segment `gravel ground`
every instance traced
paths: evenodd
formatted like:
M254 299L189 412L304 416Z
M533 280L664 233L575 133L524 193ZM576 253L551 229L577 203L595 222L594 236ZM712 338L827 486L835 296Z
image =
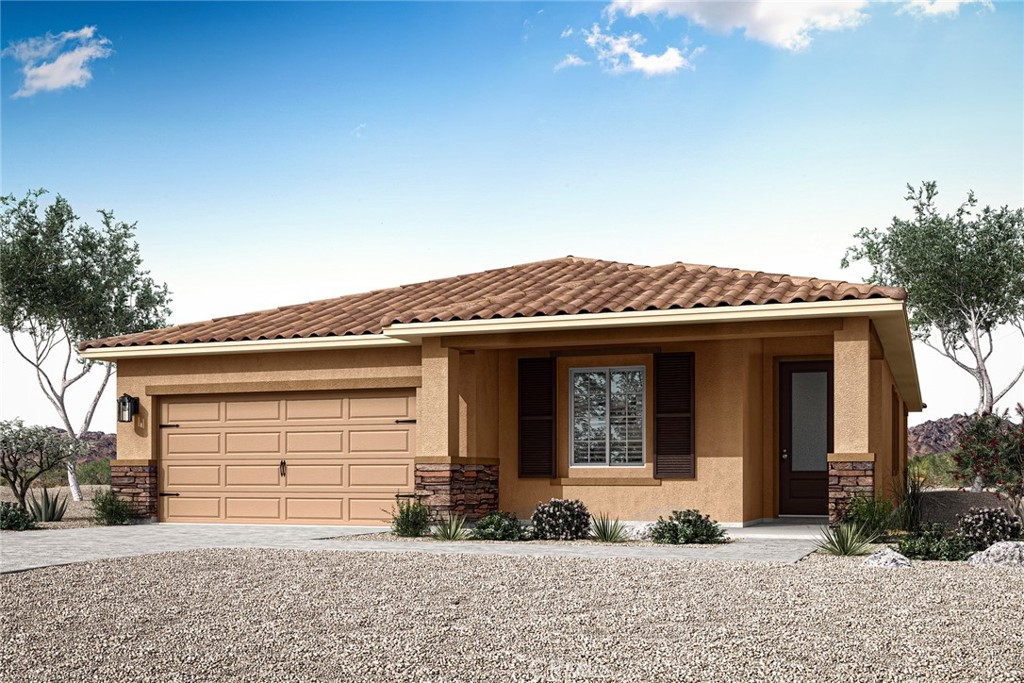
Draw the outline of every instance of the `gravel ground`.
M50 488L51 496L59 492L62 497L67 496L68 502L64 517L61 522L35 523L35 529L81 528L94 525L91 501L95 493L109 489L109 486L101 485L81 485L84 500L77 502L70 499L70 490L66 487ZM16 499L11 491L5 486L0 486L0 501L14 502Z
M583 539L570 541L556 540L500 541L468 538L464 540L475 543L496 544L514 544L520 546L556 545L561 546L601 546L612 545L618 547L656 547L660 545L648 540L629 540L614 544L606 543L590 539ZM341 536L331 540L346 542L371 541L380 541L398 543L445 543L449 541L440 541L431 536L413 537L400 537L389 531ZM685 544L689 547L714 547L721 544ZM731 539L726 538L722 543L732 543Z
M107 561L0 576L0 680L7 681L528 681L1024 681L1024 595L1021 570L933 562L898 571L860 568L858 559L813 557L793 566L637 560L244 550L203 550Z

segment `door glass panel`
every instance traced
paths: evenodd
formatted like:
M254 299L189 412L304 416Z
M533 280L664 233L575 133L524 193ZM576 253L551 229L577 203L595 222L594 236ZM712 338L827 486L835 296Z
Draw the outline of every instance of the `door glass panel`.
M826 371L818 372L793 372L792 377L792 451L790 455L792 471L825 471L827 467L828 437L828 376Z

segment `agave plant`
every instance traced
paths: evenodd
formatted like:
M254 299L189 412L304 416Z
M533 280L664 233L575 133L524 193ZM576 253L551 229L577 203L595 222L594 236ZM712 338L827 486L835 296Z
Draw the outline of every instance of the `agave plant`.
M65 513L67 505L68 499L66 495L62 498L59 491L51 498L49 494L49 489L43 487L41 498L37 498L34 491L30 492L28 500L28 506L34 520L40 522L50 522L61 521Z
M816 543L817 549L827 554L838 556L856 556L868 554L871 544L876 540L876 536L865 527L858 523L843 523L833 527L824 527Z
M591 531L592 537L596 540L607 543L619 543L627 540L626 530L625 527L617 518L613 519L606 513L600 513L592 518Z
M449 541L456 541L468 539L471 533L466 527L466 518L461 515L456 515L452 514L443 519L433 528L432 537L438 540Z

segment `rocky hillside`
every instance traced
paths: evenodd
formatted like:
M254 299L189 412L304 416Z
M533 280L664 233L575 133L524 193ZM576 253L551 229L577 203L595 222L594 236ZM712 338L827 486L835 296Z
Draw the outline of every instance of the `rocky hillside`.
M94 444L93 450L81 462L87 462L104 458L109 459L116 459L116 434L94 431L85 433L83 440ZM65 431L57 427L49 427L50 430L60 432Z
M948 417L930 421L911 427L908 431L908 453L911 457L928 454L947 452L956 448L959 434L967 420L967 415L955 415Z

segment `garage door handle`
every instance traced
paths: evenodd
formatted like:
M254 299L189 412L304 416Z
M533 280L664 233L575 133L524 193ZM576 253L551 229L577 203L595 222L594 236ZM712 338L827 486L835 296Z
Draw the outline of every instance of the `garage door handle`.
M413 424L417 422L417 420L415 419L396 419L395 422L397 424Z
M279 466L279 472L280 476L286 476L286 470L287 466L285 460L281 460Z
M180 493L174 492L163 492L159 493L160 498L161 497L175 497L180 496Z

